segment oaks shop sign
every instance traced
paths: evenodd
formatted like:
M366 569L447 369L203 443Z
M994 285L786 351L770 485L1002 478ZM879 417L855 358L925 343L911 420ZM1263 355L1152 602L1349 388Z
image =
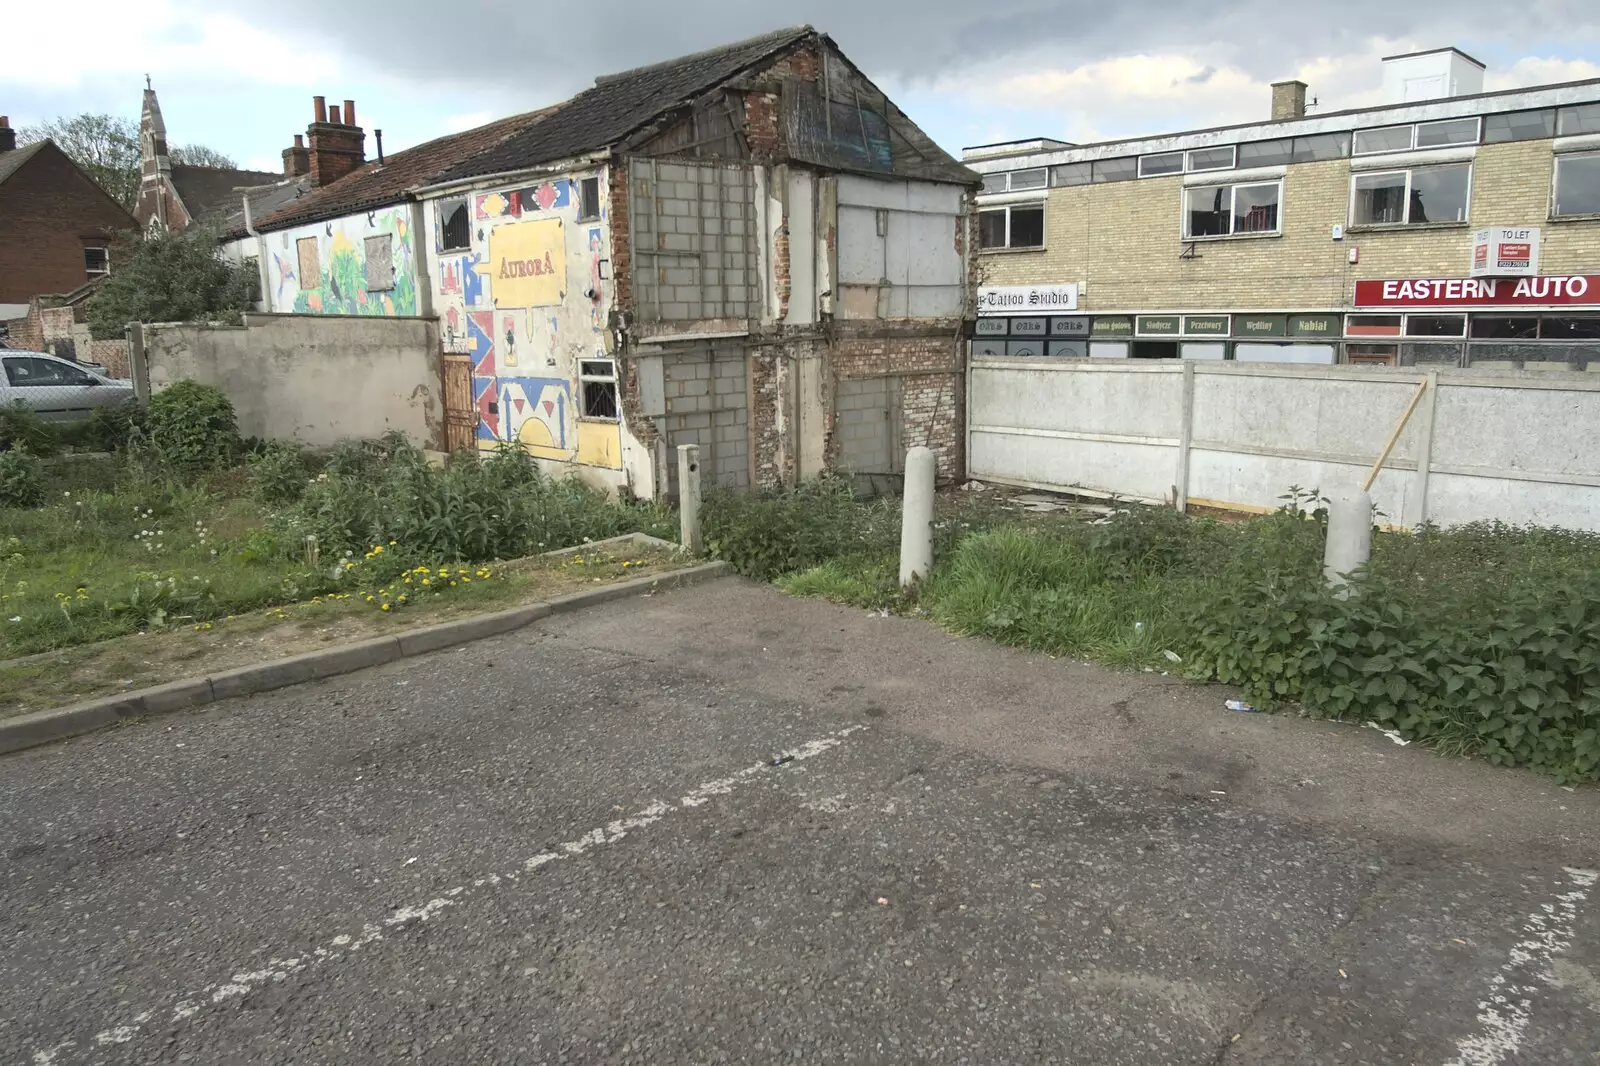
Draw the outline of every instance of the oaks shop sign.
M1572 275L1506 278L1366 280L1357 282L1353 304L1357 308L1514 308L1553 305L1600 305L1600 275Z

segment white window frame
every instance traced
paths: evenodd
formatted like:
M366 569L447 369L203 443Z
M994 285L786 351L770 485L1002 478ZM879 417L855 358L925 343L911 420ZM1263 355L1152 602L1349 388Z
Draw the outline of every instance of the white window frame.
M111 273L111 262L109 252L109 247L100 245L85 245L83 249L85 256L85 275L91 279L107 276ZM92 251L99 251L104 257L104 270L93 270L88 267L87 254Z
M1227 182L1215 182L1187 185L1180 191L1180 238L1184 241L1205 241L1281 237L1284 231L1284 179L1280 177L1266 180ZM1278 197L1277 223L1275 230L1238 233L1232 232L1236 191L1241 188L1255 188L1267 186L1276 186ZM1230 232L1226 234L1192 235L1188 233L1189 216L1188 203L1189 193L1199 190L1213 190L1226 187L1229 191L1229 206L1228 213Z
M1482 116L1461 116L1454 118L1431 120L1416 123L1369 127L1352 131L1351 157L1374 156L1406 151L1429 151L1446 148L1473 146L1482 143L1483 127ZM1471 139L1421 147L1418 143L1420 127L1465 121L1470 119L1474 124L1474 134ZM1356 144L1361 134L1366 133L1405 128L1409 125L1409 135L1406 147L1357 150Z
M1207 173L1235 169L1237 165L1238 145L1217 145L1199 149L1192 149L1185 152L1185 171L1189 173ZM1193 156L1199 152L1211 152L1226 148L1230 153L1229 161L1225 164L1206 167L1198 167L1194 165Z
M1004 179L1003 187L992 190L984 190L979 196L989 196L1002 195L1012 192L1031 192L1046 193L1050 185L1050 167L1029 167L1014 171L1009 171L998 174L986 174L985 178L996 177ZM1018 189L1013 189L1013 179L1015 175L1021 173L1040 173L1043 179L1040 184L1028 186Z
M1591 219L1597 217L1595 212L1583 212L1557 213L1561 164L1568 159L1587 159L1600 160L1600 150L1591 152L1571 152L1559 153L1555 155L1552 171L1549 212L1549 219Z
M1139 156L1137 172L1139 178L1154 177L1168 177L1182 174L1186 165L1186 153L1182 151L1168 151ZM1146 161L1152 159L1172 157L1177 155L1179 163L1178 169L1157 174L1147 174L1145 168Z
M579 398L578 415L580 419L605 422L617 422L621 419L620 388L616 360L602 357L591 358L581 357L579 361ZM617 414L613 416L593 415L587 413L585 386L590 383L611 384ZM606 363L609 372L602 374L589 373L587 369L591 364Z
M1041 251L1047 246L1048 232L1048 212L1047 201L1043 198L1001 203L978 203L979 214L994 211L1004 211L1006 220L1005 229L1005 244L997 246L979 247L979 254L1016 251L1021 252ZM1014 208L1039 209L1042 214L1041 231L1041 241L1038 245L1014 246L1011 242L1011 213Z
M1474 189L1475 167L1472 161L1462 161L1386 169L1353 171L1351 175L1347 215L1347 223L1349 227L1372 228L1405 229L1438 226L1464 226L1470 224L1472 199ZM1413 223L1409 221L1413 175L1418 169L1436 169L1451 166L1465 166L1469 169L1463 219L1423 223ZM1354 216L1356 183L1359 178L1379 177L1402 173L1406 175L1404 199L1406 220L1399 222L1358 222Z

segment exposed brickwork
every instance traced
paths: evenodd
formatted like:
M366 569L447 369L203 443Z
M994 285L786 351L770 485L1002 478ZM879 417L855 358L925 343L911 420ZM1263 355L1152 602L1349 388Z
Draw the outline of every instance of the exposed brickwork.
M776 154L780 146L779 124L780 120L780 98L779 93L767 91L753 91L745 94L745 135L752 154L758 160L770 159Z
M957 337L959 322L919 323L920 330L904 329L873 336L839 336L832 345L831 364L835 381L885 376L896 380L899 405L898 441L903 447L926 446L936 451L938 478L951 481L963 475L962 432L963 406L962 400L963 344ZM835 421L830 411L826 455L830 466L838 461L839 444L834 435Z
M613 307L619 310L631 310L633 305L632 278L632 252L628 197L628 168L623 160L614 160L606 169L603 176L607 191L611 239L610 243Z
M308 126L307 135L309 146L308 172L314 185L319 187L330 184L362 167L365 163L364 148L365 132L358 126L318 121Z
M1347 229L1343 242L1329 239L1332 225L1348 225L1351 172L1348 159L1290 165L1282 205L1283 235L1197 242L1197 259L1179 259L1182 248L1177 224L1182 186L1180 176L1051 189L1046 209L1047 247L1041 251L981 255L988 284L1088 282L1081 301L1083 310L1315 310L1348 306L1357 279L1465 276L1468 270L1472 229L1492 225L1543 226L1540 270L1547 275L1600 271L1600 221L1552 222L1548 217L1553 161L1550 140L1479 145L1474 159L1468 221L1434 228L1380 231ZM1359 248L1359 264L1346 261L1351 248Z
M51 144L34 152L0 187L0 303L26 303L36 294L72 292L90 280L85 267L85 247L109 247L119 235L136 227L133 218Z

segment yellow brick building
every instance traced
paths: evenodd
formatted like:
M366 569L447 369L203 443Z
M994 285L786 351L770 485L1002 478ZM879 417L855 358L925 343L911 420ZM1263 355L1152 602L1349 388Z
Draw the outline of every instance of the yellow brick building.
M963 161L986 178L979 204L981 316L972 348L975 355L1232 358L1267 361L1459 365L1600 370L1600 81L1481 94L1482 66L1453 49L1386 59L1385 81L1404 99L1366 110L1307 115L1301 82L1276 84L1271 122L1084 146L1039 140L967 149ZM1476 235L1489 227L1511 229L1484 270L1495 284L1470 284ZM1382 282L1441 281L1417 297ZM1517 270L1572 283L1516 285Z

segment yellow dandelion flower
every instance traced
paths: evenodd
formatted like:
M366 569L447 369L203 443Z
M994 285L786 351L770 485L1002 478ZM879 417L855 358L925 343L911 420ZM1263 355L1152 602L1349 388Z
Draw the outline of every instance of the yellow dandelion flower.
M464 576L460 580L464 583L471 583L472 578Z
M403 603L407 602L407 598L404 594L398 597L398 603Z
M387 612L391 610L391 606L388 602L381 605L381 610Z
M431 579L425 577L422 580L421 584L425 586L431 585Z
M457 582L453 580L451 581L450 582L450 587L456 587L457 583Z

